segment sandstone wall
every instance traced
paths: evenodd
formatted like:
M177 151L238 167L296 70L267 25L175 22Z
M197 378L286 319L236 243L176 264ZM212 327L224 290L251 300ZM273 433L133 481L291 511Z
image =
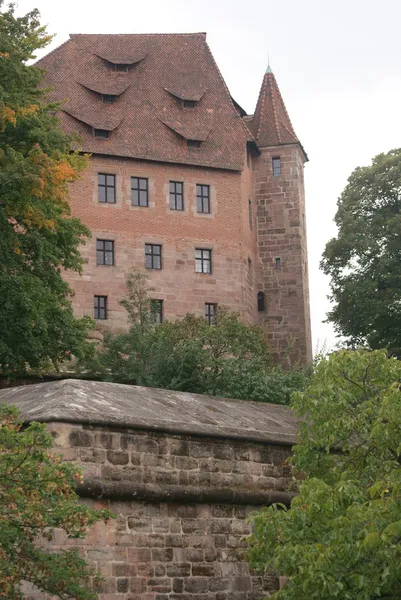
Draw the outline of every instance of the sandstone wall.
M288 502L288 495L284 491L292 476L285 461L291 450L290 446L268 445L241 440L210 438L56 423L51 423L49 427L55 439L56 448L62 452L67 460L78 461L84 468L85 482L78 492L93 506L111 508L117 517L106 525L98 523L90 532L86 540L69 542L57 531L54 548L78 545L86 558L103 573L105 581L95 587L101 600L263 600L268 592L278 588L278 581L272 574L264 577L251 574L244 559L245 537L250 530L245 518L253 510L272 501ZM32 594L35 600L44 596Z

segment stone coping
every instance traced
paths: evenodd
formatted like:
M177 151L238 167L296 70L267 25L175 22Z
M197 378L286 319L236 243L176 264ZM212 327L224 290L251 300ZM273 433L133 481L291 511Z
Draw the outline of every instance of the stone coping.
M160 431L176 434L238 439L291 446L296 443L297 419L289 407L259 402L236 400L174 391L94 381L67 379L59 381L43 383L0 390L0 402L14 405L18 407L25 421L61 422L120 427L125 428Z

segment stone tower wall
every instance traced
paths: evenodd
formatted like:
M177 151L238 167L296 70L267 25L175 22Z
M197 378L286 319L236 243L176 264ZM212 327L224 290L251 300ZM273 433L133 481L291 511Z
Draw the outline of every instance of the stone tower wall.
M288 355L288 362L310 362L312 358L309 303L307 249L304 183L304 155L299 145L293 145L262 149L260 156L253 159L254 169L254 193L257 215L258 274L257 278L259 291L265 293L266 307L265 313L259 313L260 321L266 332L268 341L277 360L283 361L283 357ZM281 157L281 175L273 176L272 161L273 157Z

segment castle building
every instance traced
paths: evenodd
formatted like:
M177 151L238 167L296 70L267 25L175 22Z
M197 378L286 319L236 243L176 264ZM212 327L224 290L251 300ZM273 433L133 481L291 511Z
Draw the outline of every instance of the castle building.
M308 363L311 353L303 168L307 157L293 129L274 75L269 67L265 73L254 115L249 115L233 100L206 42L205 33L187 34L71 35L69 40L38 62L45 71L45 86L51 88L50 99L63 102L59 115L63 129L80 136L80 150L90 154L89 166L81 179L70 186L72 213L92 230L92 237L82 249L84 264L83 274L66 273L74 293L73 304L76 315L91 314L101 327L125 328L127 315L119 303L125 292L125 277L135 268L148 272L157 320L173 319L191 312L203 315L211 324L218 304L239 311L244 321L262 325L274 356L281 357L290 347L292 356Z

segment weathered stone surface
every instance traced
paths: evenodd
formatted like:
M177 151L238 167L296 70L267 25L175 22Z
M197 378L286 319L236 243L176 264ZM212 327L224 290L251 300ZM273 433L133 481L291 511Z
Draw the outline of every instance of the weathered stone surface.
M91 388L70 383L56 387L60 393L60 405L53 387L33 386L14 393L15 388L0 393L0 400L18 404L26 417L47 421L49 430L53 434L55 450L84 467L84 483L76 489L91 507L112 509L116 517L107 524L98 523L84 540L69 540L57 531L52 544L56 550L75 547L103 574L104 580L93 588L102 600L262 600L279 586L274 575L262 577L250 573L244 558L245 538L250 531L246 518L252 510L275 501L289 503L291 498L286 489L293 475L286 461L291 452L290 440L295 425L289 409L283 409L287 420L281 423L276 407L258 406L256 412L253 404L200 397L167 393L166 412L177 419L173 433L171 421L163 420L163 408L159 389L147 409L138 410L139 417L134 427L135 409L147 398L141 396L141 388L134 388L134 396L126 395L126 386L112 386L110 394L96 387ZM232 405L239 416L237 431L229 435L233 422L228 410ZM31 600L50 600L46 595L29 589ZM285 431L282 444L268 442L280 430ZM188 428L195 428L198 418L202 435L191 434ZM116 421L112 402L115 397L119 416ZM148 428L139 429L146 412ZM110 425L106 423L108 409L112 415ZM220 402L226 403L221 411L216 409ZM72 393L69 404L65 392Z
M220 438L243 439L290 445L296 442L296 418L288 407L257 402L242 401L164 390L100 382L75 380L52 382L0 390L0 403L5 402L17 405L26 420L53 421L111 425L118 425L125 428L132 427L137 429L158 430L172 433L215 436ZM232 449L219 443L210 445L207 453L197 439L189 443L189 455L196 458L232 459ZM137 452L158 453L159 447L143 437L124 438L122 449L131 444L137 448ZM187 455L187 444L177 443L171 448L172 454ZM87 445L91 445L88 437Z

